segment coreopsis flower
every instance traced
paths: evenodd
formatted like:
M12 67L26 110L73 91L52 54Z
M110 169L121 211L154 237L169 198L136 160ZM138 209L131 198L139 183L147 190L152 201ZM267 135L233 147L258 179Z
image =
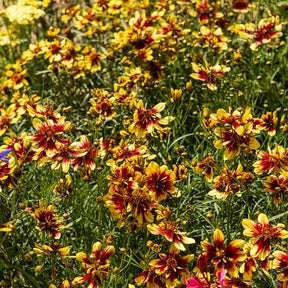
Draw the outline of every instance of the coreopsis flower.
M255 167L254 172L257 174L262 174L263 172L272 173L278 173L282 170L287 170L288 168L288 157L285 148L284 148L276 143L275 144L275 148L271 150L269 146L268 149L268 153L261 151L258 153L258 157L262 159L260 161L256 161L253 165Z
M215 168L217 165L216 161L211 157L206 157L205 159L198 163L194 169L194 173L196 173L197 174L202 172L208 182L212 182L214 177L215 169Z
M91 71L91 73L94 73L101 70L101 65L100 60L106 58L107 56L101 53L97 53L94 51L93 51L88 55L87 55L84 57L86 66L85 66L87 70Z
M84 135L81 135L80 140L80 141L77 146L78 149L81 154L82 155L72 155L77 157L71 161L71 164L74 165L74 170L76 170L84 164L86 170L93 170L97 167L93 159L96 157L96 147L89 147L90 145L88 138Z
M71 286L68 280L64 280L61 285L60 288L71 288Z
M113 154L118 157L117 162L120 162L124 160L132 160L131 158L135 157L136 156L140 156L140 155L144 156L144 154L147 150L147 147L145 146L141 146L139 147L134 144L136 143L130 144L129 145L125 142L121 141L122 142L118 146L113 149Z
M187 32L187 28L186 30L181 27L182 25L186 23L183 20L177 21L177 19L176 15L168 15L167 18L167 22L162 20L161 23L162 29L162 34L168 37L176 38L186 34L189 30Z
M203 276L201 272L199 271L200 272L195 275L194 275L188 279L187 278L186 284L186 288L208 288L209 283L208 282Z
M60 258L64 264L69 266L69 264L63 257L63 256L67 256L70 250L70 248L69 246L63 247L62 248L58 242L54 242L48 245L40 245L35 242L34 241L34 246L35 244L36 248L33 248L34 252L41 255L42 254L48 255L57 254Z
M63 13L62 18L65 23L66 23L72 18L75 16L77 16L80 12L80 4L75 5L77 6L73 6L69 8L65 9L62 10L62 15Z
M27 136L28 137L26 132L23 132L19 138L15 133L11 133L9 137L4 137L4 141L5 145L3 146L4 148L13 150L15 156L16 156L19 166L21 167L25 161L31 162L36 159L37 155L36 156L36 152L31 150L31 143L27 140Z
M108 175L107 179L111 181L109 184L110 188L109 189L109 194L105 195L103 199L106 203L106 207L111 211L112 217L120 220L127 218L127 213L130 213L132 210L133 204L135 200L133 196L132 197L132 193L138 186L138 185L134 178L135 174L133 167L126 162L119 167L115 166L112 167L112 171L114 175ZM123 223L121 222L118 224L123 225Z
M254 150L259 148L260 147L260 143L254 138L250 136L250 134L252 130L252 126L248 123L243 126L244 130L244 132L242 136L238 134L235 130L231 129L228 129L220 127L216 127L215 132L214 130L215 133L220 139L214 143L215 148L217 149L221 149L225 148L223 156L224 160L228 160L239 155L241 151L241 147L246 147Z
M211 67L210 67L208 63L205 59L204 61L205 67L201 65L197 65L196 63L192 63L192 67L195 73L193 73L189 76L193 78L193 79L202 81L206 83L208 88L211 90L217 90L217 86L216 85L220 80L223 76L225 72L226 73L230 71L230 68L223 65L216 64L215 66Z
M96 115L100 117L98 118L102 118L108 121L117 116L113 108L114 101L113 97L109 97L109 94L105 95L106 94L102 94L98 99L91 98L90 101L90 102L92 106L89 110L89 114Z
M3 108L0 109L1 113L0 122L0 136L2 136L7 130L12 131L11 125L16 123L21 117L22 116L18 115L16 117L16 109L11 105L6 110Z
M34 151L41 152L46 149L46 153L48 157L52 156L57 153L57 149L56 145L54 141L57 141L63 144L68 144L68 140L63 139L57 136L69 130L71 126L71 123L67 121L65 123L65 117L61 117L56 123L52 120L45 119L44 124L40 119L36 118L33 121L33 127L37 130L38 134L32 136L28 136L27 139L33 143L32 147Z
M266 180L262 181L262 183L266 188L262 191L265 192L272 192L273 194L273 200L275 205L278 206L281 202L283 197L285 197L288 191L288 181L287 174L282 175L282 173L279 177L272 175L268 176Z
M172 103L173 102L176 101L180 98L182 94L182 90L180 89L175 89L175 91L172 87L171 89L171 94L172 98L170 99Z
M275 110L272 115L272 112L267 112L267 113L262 115L261 120L262 120L260 125L262 126L265 131L268 131L268 135L270 136L274 136L276 133L276 131L275 126L278 120L278 118L276 116L277 110Z
M202 45L202 48L210 47L213 52L215 48L215 51L219 54L228 49L227 40L228 42L228 37L224 36L223 33L222 29L220 27L216 29L216 30L212 28L210 30L209 28L205 26L201 26L200 31L201 35L200 36L197 32L193 32L193 36L197 39L194 41L195 45L195 46L200 45Z
M53 28L51 25L47 31L48 36L52 38L56 38L57 36L60 32L60 28Z
M35 228L40 231L45 231L45 237L47 233L51 235L55 239L60 239L61 237L61 232L57 229L62 229L66 227L62 224L57 224L58 220L62 218L57 216L54 212L54 205L50 205L46 208L44 208L43 204L40 200L39 203L39 207L34 211L32 213L34 219L40 222L40 224Z
M107 278L109 270L110 263L111 262L107 259L115 254L115 250L114 246L109 245L105 247L101 254L102 246L101 242L95 242L92 247L92 254L89 256L82 252L76 253L76 259L82 263L82 267L86 274L87 275L76 277L72 282L79 283L83 283L92 280L88 286L89 288L93 288L102 287L102 277Z
M53 192L58 194L59 197L61 197L61 199L65 199L66 198L71 194L72 194L74 189L70 187L69 187L71 183L71 179L69 175L70 174L66 174L65 176L65 180L61 179L59 181L56 185L53 191Z
M221 170L221 172L219 176L215 177L214 181L215 183L212 190L207 194L211 196L216 196L219 200L219 198L223 198L224 200L230 195L235 195L239 197L242 196L241 191L243 188L243 184L247 190L249 188L248 186L253 178L251 180L250 172L247 173L243 172L243 168L241 164L239 164L237 168L234 172L230 171L227 167Z
M258 24L258 30L255 29L253 32L255 34L253 43L250 45L250 49L254 51L257 51L262 44L267 44L271 42L271 40L282 36L282 32L280 32L282 29L282 25L279 21L279 17L277 14L276 16L272 16L269 18L260 20Z
M33 59L35 57L46 52L44 50L45 43L44 41L40 41L40 42L33 44L34 43L29 44L29 49L23 52L23 54L26 58L28 62L29 61Z
M249 5L249 0L232 0L232 11L236 12L247 13L251 7L250 3Z
M111 174L107 176L107 179L111 181L109 184L110 187L109 192L112 193L116 192L123 193L130 193L138 187L137 183L134 179L135 175L135 172L133 168L130 164L126 162L119 167L115 166L113 166L111 170L114 175L111 175Z
M57 122L61 117L60 113L58 111L54 111L54 104L53 102L51 106L48 98L47 100L47 107L44 107L44 106L40 104L36 104L36 107L29 105L27 107L28 112L31 117L35 117L35 116L39 118L45 117L47 120L51 120L55 123L57 123Z
M147 133L149 134L153 133L154 129L161 131L163 128L159 125L167 125L174 118L168 116L164 118L162 118L160 113L165 107L165 103L160 103L150 109L146 109L146 104L144 108L144 106L142 100L141 100L137 103L135 103L135 106L136 110L134 114L133 123L129 126L129 130L131 133L135 133L136 137L144 137Z
M168 256L164 254L159 253L160 259L153 260L149 262L149 266L156 268L155 272L160 275L165 279L165 284L167 288L173 288L177 286L177 275L181 276L181 283L185 282L189 276L189 271L187 267L184 266L191 262L195 255L191 254L181 257L179 257L180 251L172 244L170 247Z
M272 264L272 268L278 270L279 269L283 270L277 275L277 279L280 281L286 282L286 285L282 287L287 287L288 281L288 256L285 252L277 250L272 253L274 258Z
M79 51L81 48L81 46L80 45L74 46L71 40L68 40L66 44L64 50L65 52L62 53L62 59L61 64L63 64L68 68L72 68L75 61L80 60L82 59L82 55L80 55Z
M150 191L151 196L154 201L159 202L166 199L175 193L176 189L173 185L176 183L176 178L174 173L172 170L168 170L168 168L166 165L162 165L160 168L156 162L151 162L146 169L146 184L148 188Z
M136 52L139 57L140 60L143 61L152 61L153 59L153 51L152 49L148 47L149 48L144 48L140 50L139 50Z
M10 161L6 162L6 157L4 156L2 157L5 161L0 161L0 179L3 183L5 179L7 181L6 186L10 187L12 183L10 183L11 181L10 176L14 171L16 167L15 164L14 158L10 157L12 158ZM2 188L0 185L0 192L2 192Z
M223 17L223 13L218 11L217 10L218 7L214 5L209 3L209 0L196 0L195 10L193 10L189 12L192 17L198 17L198 20L200 24L209 24L212 20L221 18Z
M243 275L243 279L246 280L252 280L252 273L256 271L256 265L255 261L252 256L251 258L250 251L251 249L255 243L254 239L249 239L249 243L245 243L243 250L246 254L247 255L246 259L242 262L240 267L239 270Z
M17 224L14 223L14 221L9 221L9 222L2 224L0 224L0 232L10 232L15 230L17 225Z
M279 223L270 227L269 225L269 221L266 215L260 212L257 219L260 225L256 224L253 220L249 219L243 219L242 225L245 229L242 234L249 237L257 237L258 239L256 243L253 246L250 251L250 255L253 257L257 257L261 260L265 260L265 259L269 254L271 249L270 245L270 241L274 241L275 238L279 238L283 239L288 238L288 231L284 230L285 225Z
M5 74L8 78L7 83L7 87L12 90L16 90L21 88L25 85L26 86L30 85L29 84L27 80L29 76L28 75L26 72L27 72L27 69L21 70L23 69L19 66L16 66L14 72L13 70L9 70L5 72Z
M253 39L253 34L251 34L255 29L255 25L252 23L248 23L244 24L240 24L232 25L228 28L228 30L245 39L250 40L248 39Z
M164 284L161 276L156 273L156 268L153 267L149 267L148 270L146 270L140 274L135 278L135 282L138 284L146 284L146 287L149 288L163 288L164 286Z
M49 42L47 41L46 45L44 48L45 54L45 58L49 58L50 63L54 62L58 63L61 62L62 58L62 55L65 51L65 43L66 41L63 37L62 40L53 39L53 42Z
M174 225L174 223L170 221L163 221L158 225L154 223L150 224L147 225L147 228L150 232L151 233L155 235L160 235L164 236L166 240L173 243L177 249L184 251L185 249L183 243L186 244L194 244L195 240L192 238L186 236L186 232L180 232L178 226Z
M153 209L157 207L156 203L152 202L147 188L145 186L140 188L139 188L132 192L131 197L130 203L125 204L127 205L126 211L129 212L130 208L131 210L130 214L134 215L135 221L137 227L142 227L148 223L150 223L154 221ZM145 181L145 176L138 172L136 174L135 181L139 181L137 178L140 178L140 180L140 182L142 177L143 178L142 182L144 185Z
M245 113L242 115L240 111L238 110L233 111L230 107L228 112L227 112L223 109L218 109L216 114L211 114L210 116L215 122L220 123L229 123L233 129L234 130L235 130L238 135L243 136L245 131L244 125L248 122L248 120L252 118L251 112L251 108L246 109Z
M24 115L26 112L28 108L28 106L33 107L31 108L35 109L37 104L35 103L41 99L41 97L35 94L31 96L31 100L28 95L24 94L17 102L18 102L19 106L17 109L17 114L22 115Z
M87 10L83 11L81 15L79 14L78 13L74 19L74 21L73 25L79 30L83 29L86 25L90 23L91 24L98 16L97 12L95 8L88 8Z
M63 173L68 173L69 167L70 169L70 164L71 160L69 159L71 156L78 157L82 157L86 155L87 151L78 149L78 144L77 142L71 143L69 138L68 137L68 142L67 144L63 144L59 142L55 142L56 150L57 151L51 152L50 151L49 156L40 158L38 162L39 167L40 166L47 162L52 162L52 167L51 165L52 170L57 169L61 166Z
M173 168L176 179L176 181L182 181L183 179L187 179L188 175L187 177L187 170L188 170L185 165L178 165L178 167L174 164L173 163Z
M211 263L215 265L215 271L220 272L223 268L233 277L238 277L238 262L245 260L246 254L242 251L245 241L240 239L234 240L225 247L224 242L224 236L221 230L217 228L214 232L213 236L215 244L214 246L206 240L200 242L204 252L202 252L207 259L211 260Z

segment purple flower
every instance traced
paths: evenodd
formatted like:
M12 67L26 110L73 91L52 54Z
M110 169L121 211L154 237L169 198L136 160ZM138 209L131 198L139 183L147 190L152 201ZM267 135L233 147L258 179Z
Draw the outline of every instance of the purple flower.
M3 150L5 151L0 152L0 160L6 163L8 163L11 158L12 157L7 157L6 155L12 152L12 149L10 148L8 149Z

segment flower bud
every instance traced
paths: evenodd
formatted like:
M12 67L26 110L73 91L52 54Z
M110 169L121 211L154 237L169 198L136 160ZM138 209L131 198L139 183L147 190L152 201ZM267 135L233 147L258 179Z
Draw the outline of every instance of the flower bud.
M38 273L42 273L44 269L42 265L38 265L35 267L35 271Z

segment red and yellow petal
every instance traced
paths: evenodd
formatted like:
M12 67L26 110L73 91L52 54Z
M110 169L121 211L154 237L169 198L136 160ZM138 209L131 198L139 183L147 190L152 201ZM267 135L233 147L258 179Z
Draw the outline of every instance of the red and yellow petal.
M114 246L108 245L103 251L100 257L100 261L104 261L115 254L115 250Z
M216 248L222 249L224 244L224 236L223 232L219 229L217 228L214 232L213 236L215 243L215 245L218 247Z
M93 274L86 274L88 275L80 276L77 277L72 281L78 283L83 283L91 279L92 275Z
M242 222L242 226L246 229L243 231L243 235L250 237L253 237L261 235L261 227L259 227L253 220L249 219L243 219Z
M92 264L87 254L83 253L84 252L80 252L76 254L76 259L81 262L88 264ZM82 283L81 281L80 283Z

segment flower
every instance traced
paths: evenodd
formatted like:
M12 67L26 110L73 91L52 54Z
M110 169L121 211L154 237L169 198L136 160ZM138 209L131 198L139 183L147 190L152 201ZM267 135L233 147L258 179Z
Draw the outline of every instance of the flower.
M221 198L226 199L228 195L235 195L239 197L241 196L242 184L246 184L245 181L249 180L245 178L243 179L242 180L242 176L248 174L243 172L243 168L241 164L239 164L236 170L237 171L231 172L226 166L225 168L221 170L221 174L219 176L215 177L214 181L215 183L213 187L214 189L209 192L208 195L217 197L217 199Z
M160 113L165 107L165 103L160 103L150 109L146 109L143 104L142 100L139 101L139 102L135 104L136 112L135 110L133 122L129 127L129 131L132 133L135 133L136 137L144 137L147 133L149 134L153 133L154 129L162 131L160 130L164 129L159 125L167 125L171 120L172 122L173 118L168 116L164 118L161 118L161 114Z
M214 48L218 54L222 53L223 51L228 49L227 40L228 42L228 37L224 36L222 30L219 26L216 30L214 29L209 29L209 28L205 26L201 26L200 31L201 35L199 36L197 32L192 35L197 38L194 42L196 47L197 43L203 44L202 46L203 48L208 47L210 47L214 52Z
M197 165L194 169L194 173L203 173L205 177L208 182L212 182L213 180L214 175L215 171L215 168L217 164L215 160L211 157L206 157L205 159L198 163L197 164Z
M65 121L65 117L61 117L56 123L52 120L45 119L45 124L40 119L36 118L33 121L33 127L37 130L39 134L27 137L27 140L33 142L32 147L34 151L41 152L46 148L46 152L47 156L53 156L57 152L57 148L54 139L63 144L68 144L68 140L65 140L59 137L58 135L63 133L69 130L71 126L69 121Z
M184 266L191 262L195 255L191 254L179 258L180 250L176 248L173 243L170 247L168 256L164 254L159 254L160 258L155 260L150 261L149 266L156 268L155 271L158 275L163 275L165 280L166 288L172 288L176 287L177 283L177 275L181 276L181 282L185 282L189 275L189 271L187 267Z
M72 160L71 164L74 165L74 170L76 170L84 164L87 172L90 168L90 170L94 170L96 167L96 165L93 159L96 155L96 147L93 147L89 148L90 143L89 142L88 138L84 135L81 135L79 144L78 145L79 152L81 152L81 154L75 155L73 155L77 157L76 158Z
M261 19L258 24L258 30L255 29L253 32L255 35L253 43L250 45L250 49L254 51L258 50L260 45L270 43L272 39L277 38L282 36L282 32L280 32L282 29L282 25L279 21L279 16L277 15L275 16L271 16L270 18L266 19ZM272 30L274 30L275 28L276 32Z
M65 261L66 260L62 257L67 255L70 251L70 247L69 246L63 247L60 246L58 242L54 242L48 245L40 245L34 242L34 245L37 247L32 249L38 254L43 254L47 255L58 254L63 263L68 266L70 265L72 265Z
M156 268L152 267L149 267L148 270L145 271L140 274L135 278L135 282L138 284L146 284L146 287L149 288L163 288L163 281L161 276L156 273Z
M269 146L268 149L268 153L261 151L258 153L258 157L262 159L261 160L254 163L253 166L255 167L254 172L257 174L262 174L263 172L272 173L279 173L282 169L287 170L288 168L288 157L286 154L286 150L282 146L278 146L277 142L276 144L275 142L275 147L272 151Z
M159 167L157 163L155 162L151 162L146 169L146 180L147 186L150 191L151 196L154 201L159 202L166 199L170 196L176 191L176 188L173 186L176 182L176 177L173 171L167 169L169 168L165 165Z
M76 142L72 143L71 144L68 136L68 142L67 144L63 144L58 142L56 142L56 151L50 153L48 157L43 157L37 162L40 167L43 163L52 161L53 163L51 167L53 169L58 169L61 165L63 173L67 173L70 167L70 161L69 156L82 157L86 155L87 151L78 149L78 143Z
M248 12L251 5L249 5L249 0L232 0L232 10L235 12L247 13Z
M104 248L101 254L102 246L101 242L95 242L92 247L92 254L89 256L82 252L76 253L76 259L82 263L82 267L86 274L86 275L77 277L72 281L78 283L83 283L92 279L88 287L91 288L102 287L102 283L101 278L104 277L108 277L108 269L110 265L110 261L107 259L115 254L115 250L114 246L109 245Z
M149 232L155 235L160 235L164 236L166 240L173 243L177 249L184 251L185 249L183 243L188 244L194 244L195 240L186 236L186 232L182 232L178 231L180 229L172 223L167 221L168 222L164 221L158 225L154 223L150 224L147 225L147 230L148 228Z
M215 66L211 67L210 67L208 63L205 59L204 61L205 67L201 65L197 65L196 63L192 63L192 67L195 73L190 74L190 75L193 79L202 81L207 83L207 87L211 90L217 90L217 86L216 85L223 76L224 74L230 71L230 68L223 65L216 64Z
M274 203L277 207L281 202L282 197L286 196L286 195L288 191L288 184L287 171L283 176L282 173L279 177L272 175L268 176L266 180L262 181L262 183L266 188L262 191L265 192L273 192L274 196L273 197Z
M0 224L0 232L10 232L15 230L17 225L17 224L14 223L14 221L9 221L9 222L2 224Z
M47 233L53 236L54 239L60 239L61 237L61 233L56 229L62 229L66 227L62 224L57 224L57 223L60 218L54 212L54 205L50 205L46 208L44 208L42 203L43 202L39 201L39 206L36 210L32 212L33 216L34 219L39 221L40 222L39 226L36 226L36 229L40 231L45 231L45 237Z
M240 154L242 146L247 147L250 149L254 149L254 150L260 147L260 143L254 138L249 135L249 134L252 130L252 126L248 123L243 126L244 128L244 132L242 136L238 134L235 130L231 129L221 128L223 127L217 127L214 132L220 139L215 142L214 145L216 149L221 149L225 148L223 156L224 160L228 160Z
M12 131L11 126L11 124L14 124L22 117L19 115L16 116L16 109L11 105L6 110L2 108L0 109L1 113L0 122L0 136L2 136L7 130Z
M268 131L268 135L270 136L274 136L276 133L275 124L277 123L278 119L276 116L277 110L275 110L272 115L272 112L267 112L267 113L262 115L261 120L262 120L260 126L264 128L265 131Z
M225 247L224 244L224 236L221 230L217 228L214 232L213 236L215 244L214 246L206 240L201 241L201 245L204 251L203 253L206 258L210 260L215 266L215 271L220 272L223 268L233 277L238 277L238 262L245 260L246 254L241 250L246 242L240 239L234 240Z
M245 229L242 234L249 237L259 237L258 241L251 247L250 253L253 258L257 256L260 260L264 260L268 256L270 252L270 241L277 237L283 239L288 237L288 231L282 229L285 227L284 224L279 224L269 227L269 223L268 219L266 215L262 213L260 213L257 219L260 225L257 225L253 220L249 219L243 219L242 225Z
M272 253L274 258L272 264L272 268L275 269L284 269L277 275L277 279L280 281L288 281L288 255L282 251L277 250Z

